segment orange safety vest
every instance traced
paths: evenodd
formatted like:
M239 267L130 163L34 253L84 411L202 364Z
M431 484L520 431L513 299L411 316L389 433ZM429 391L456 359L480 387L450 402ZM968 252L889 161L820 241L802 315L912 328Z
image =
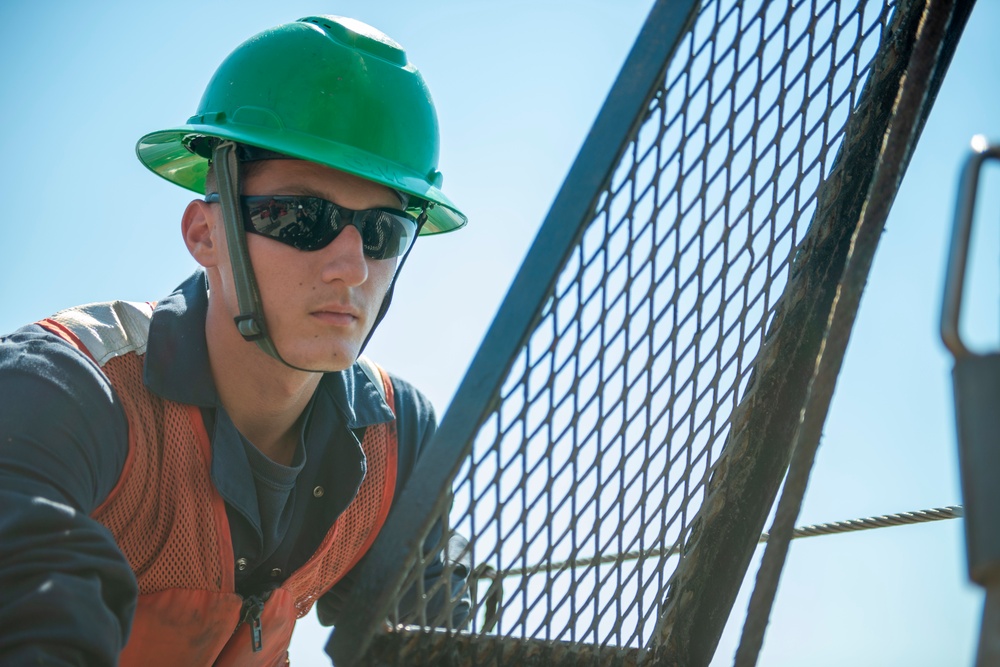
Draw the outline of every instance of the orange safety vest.
M270 666L287 663L287 650L295 621L310 610L314 602L347 573L367 551L383 524L393 498L397 466L395 422L367 427L362 444L368 467L356 497L328 531L316 552L255 610L235 592L234 554L224 501L210 479L211 449L199 408L162 399L145 388L142 369L152 305L118 301L84 306L62 312L38 323L92 358L106 375L123 406L128 423L128 452L121 477L108 497L91 515L110 530L138 579L139 597L130 637L120 657L120 664L147 667L166 665ZM395 412L392 387L386 372L365 359L362 367L382 389L388 405Z

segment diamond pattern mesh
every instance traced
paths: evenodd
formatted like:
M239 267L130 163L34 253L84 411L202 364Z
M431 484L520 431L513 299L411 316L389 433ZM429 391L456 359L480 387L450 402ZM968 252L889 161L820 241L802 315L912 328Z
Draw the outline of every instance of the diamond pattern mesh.
M744 393L799 243L815 211L817 188L830 172L845 129L896 6L882 0L704 0L672 59L612 177L594 203L591 217L538 316L527 344L521 350L454 483L449 527L467 537L474 566L472 632L617 646L643 646L650 640L670 580L705 496L705 487L729 434L730 417ZM424 614L420 623L449 627L451 613ZM436 591L423 589L422 560L409 579L430 599Z

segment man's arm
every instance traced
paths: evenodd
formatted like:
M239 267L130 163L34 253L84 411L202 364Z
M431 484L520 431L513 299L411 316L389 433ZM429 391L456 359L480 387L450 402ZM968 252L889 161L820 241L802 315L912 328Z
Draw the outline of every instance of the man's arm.
M135 578L109 532L89 516L116 484L127 454L127 424L122 410L104 376L91 361L65 343L36 327L28 327L0 340L0 663L7 665L32 664L114 665L128 635L137 595Z

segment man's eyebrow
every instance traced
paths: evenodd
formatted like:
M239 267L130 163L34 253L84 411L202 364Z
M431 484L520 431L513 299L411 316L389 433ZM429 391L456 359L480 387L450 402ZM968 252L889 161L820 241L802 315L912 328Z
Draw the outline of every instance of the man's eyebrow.
M325 193L315 189L308 185L294 183L273 189L272 195L281 196L302 196L318 198L328 201L343 207L339 200L339 195L342 191L334 193L332 197ZM387 208L391 208L402 207L402 201L393 190L396 200L395 205L383 205Z

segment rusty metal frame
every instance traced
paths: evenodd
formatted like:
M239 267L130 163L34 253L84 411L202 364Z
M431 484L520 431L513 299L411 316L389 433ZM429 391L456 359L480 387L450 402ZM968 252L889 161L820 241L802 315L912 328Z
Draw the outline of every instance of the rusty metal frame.
M577 667L584 664L593 667L652 667L656 664L654 651L638 648L625 648L561 641L550 641L481 635L453 634L443 631L409 629L385 633L379 636L358 667L409 667L415 665L425 665L437 667L465 667L477 665L532 667Z
M818 443L872 259L892 201L975 0L960 1L945 32L933 75L926 78L922 105L899 109L897 100L909 70L926 3L922 0L904 0L897 8L887 41L880 48L857 108L849 119L844 142L829 179L820 186L816 215L796 257L785 291L757 361L752 385L733 416L732 431L723 456L713 475L701 515L694 525L691 543L675 574L653 643L664 665L708 665L713 656L768 515L795 448ZM894 155L883 155L885 136L895 125L913 123L912 141ZM844 273L850 259L855 263L853 272ZM868 209L873 198L883 199ZM884 179L886 171L896 178Z

